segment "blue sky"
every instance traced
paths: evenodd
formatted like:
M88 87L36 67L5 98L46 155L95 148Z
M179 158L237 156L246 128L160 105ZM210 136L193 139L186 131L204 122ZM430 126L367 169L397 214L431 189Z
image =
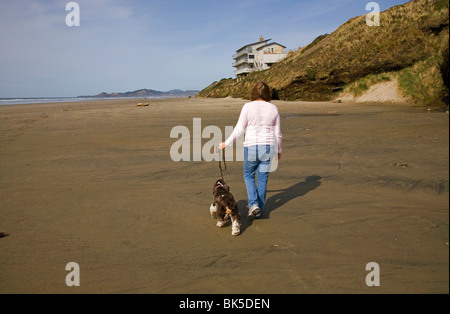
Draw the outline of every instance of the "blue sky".
M289 49L297 49L310 43L319 35L332 32L350 18L368 13L365 8L370 1L354 0L150 0L79 0L80 14L80 27L67 27L65 20L70 12L65 10L68 0L0 0L0 98L17 97L66 97L97 94L101 92L122 92L144 88L166 91L172 89L202 89L217 79L234 76L232 56L236 50L249 43L256 42L261 35L285 46ZM395 5L409 2L404 0L378 0L381 12Z

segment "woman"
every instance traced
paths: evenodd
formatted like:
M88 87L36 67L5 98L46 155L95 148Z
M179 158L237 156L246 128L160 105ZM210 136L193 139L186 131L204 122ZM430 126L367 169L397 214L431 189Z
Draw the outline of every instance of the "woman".
M271 99L271 92L269 86L263 82L258 82L251 91L251 102L244 105L235 129L227 140L218 146L222 150L233 144L240 135L246 130L244 146L244 178L247 191L249 212L248 216L259 218L263 209L265 204L268 179L272 160L276 156L281 160L282 146L282 136L280 124L280 116L277 107L270 103ZM255 172L257 176L257 180L255 185Z

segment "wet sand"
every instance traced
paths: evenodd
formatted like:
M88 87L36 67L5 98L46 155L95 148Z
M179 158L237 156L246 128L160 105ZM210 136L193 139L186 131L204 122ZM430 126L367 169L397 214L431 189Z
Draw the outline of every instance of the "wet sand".
M10 235L0 239L0 293L275 293L292 294L315 293L449 293L449 117L447 113L431 113L405 105L374 105L292 102L276 102L282 117L283 157L276 172L270 175L266 210L260 220L243 219L242 234L238 237L231 236L231 226L219 230L209 214L212 184L220 177L218 162L172 162L169 151L176 139L169 138L173 126L184 125L192 132L193 118L202 118L202 126L234 126L244 101L237 99L172 99L168 100L149 100L149 107L135 106L143 100L119 100L71 103L0 106L0 231ZM242 162L228 162L225 177L238 203L241 214L246 217L246 192L242 174ZM74 261L80 265L80 287L68 287L66 265ZM368 287L366 265L375 261L380 267L380 287Z

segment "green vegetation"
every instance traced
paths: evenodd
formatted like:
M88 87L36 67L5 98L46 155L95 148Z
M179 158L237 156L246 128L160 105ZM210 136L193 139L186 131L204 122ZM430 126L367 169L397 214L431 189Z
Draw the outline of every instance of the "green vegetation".
M310 67L306 68L306 74L309 80L311 81L315 81L316 79L317 72L314 68Z
M306 51L315 46L328 36L330 34L324 34L319 36L314 40L314 41L305 47L301 50L302 53L306 52Z
M348 85L344 90L344 92L348 92L352 94L352 95L356 97L361 95L366 91L368 90L370 86L383 82L390 81L394 78L392 73L382 73L380 74L372 74L358 80Z
M441 1L437 1L434 6L435 10L439 11L443 9L449 9L449 0L439 0Z
M443 62L442 57L438 56L433 56L425 60L417 63L413 66L402 70L398 73L398 78L400 87L404 94L414 99L417 103L425 105L431 104L439 100L443 95L445 88L442 76L439 70L441 62Z
M367 90L368 90L370 86L385 81L390 81L391 79L390 77L385 74L381 74L379 75L369 75L364 78L360 79L353 83L348 86L347 90L355 96L359 96Z

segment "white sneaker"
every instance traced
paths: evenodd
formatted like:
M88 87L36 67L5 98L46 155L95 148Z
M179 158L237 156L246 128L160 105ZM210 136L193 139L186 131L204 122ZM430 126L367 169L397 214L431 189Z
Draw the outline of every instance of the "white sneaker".
M259 218L261 214L261 211L258 205L254 204L256 205L254 205L249 209L248 216L249 217L254 216L252 217Z

